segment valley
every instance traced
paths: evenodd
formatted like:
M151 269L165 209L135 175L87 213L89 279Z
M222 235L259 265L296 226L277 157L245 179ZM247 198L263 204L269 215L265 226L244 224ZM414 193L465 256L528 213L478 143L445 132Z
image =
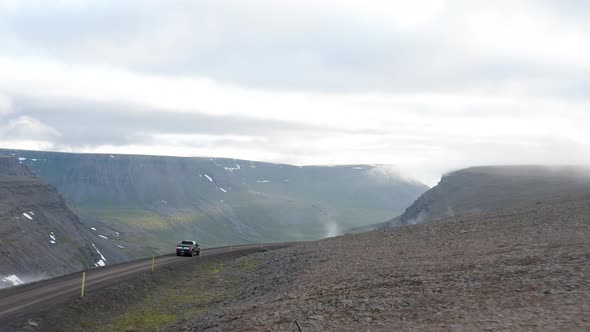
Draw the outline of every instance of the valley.
M9 317L10 329L88 331L296 330L380 331L401 330L585 330L590 328L586 313L590 308L590 271L587 264L590 253L590 178L585 167L502 166L469 168L444 175L439 184L420 195L414 184L395 178L367 180L375 166L299 167L230 160L169 158L165 157L47 154L45 167L35 164L43 157L28 151L26 155L2 157L2 174L3 238L11 241L2 263L21 274L23 265L60 274L96 267L102 259L108 259L107 265L167 250L166 243L175 239L207 234L207 246L271 239L275 242L294 240L313 240L303 242L234 248L205 249L205 257L183 260L164 257L158 272L149 273L149 259L89 272L102 274L135 265L143 266L128 277L95 286L84 299L76 296L79 273L63 276L72 284L51 310L35 306ZM18 257L18 235L44 244L37 249L52 255L10 261L5 257ZM336 228L353 226L356 234L327 234L329 222L336 222ZM418 198L403 211L398 209L399 199L412 193ZM388 214L384 211L399 211L400 215L384 223L368 223ZM27 286L3 290L17 299ZM62 279L53 279L29 287L45 287ZM68 233L82 240L60 242ZM76 257L75 264L65 264L67 255ZM44 225L22 229L35 223L37 217ZM365 219L355 228L353 220ZM59 212L59 221L50 217ZM98 176L102 169L109 176ZM218 251L222 256L206 255Z
M74 224L71 232L51 234L57 230L47 228L44 237L55 236L60 240L51 247L47 244L34 250L47 251L80 241L94 258L88 260L89 265L73 264L67 268L48 270L55 262L51 255L43 264L27 264L19 273L35 274L42 278L79 270L93 266L97 263L108 265L171 252L180 239L195 239L204 247L212 247L250 243L314 240L341 234L348 228L371 224L389 219L399 214L421 194L429 188L424 185L386 172L379 166L361 165L337 166L297 166L230 159L98 154L80 154L0 149L0 153L14 164L3 172L25 172L29 179L52 189L59 198L69 216L59 222ZM24 230L0 229L0 238L12 248L20 246L19 238L36 241L36 237L25 235ZM24 207L30 205L24 198L7 193L2 198L9 198ZM24 218L21 211L5 210L8 218ZM6 271L16 263L5 262ZM50 202L39 202L35 204L54 204Z
M590 307L590 198L579 196L559 201L536 204L528 208L508 208L489 213L449 218L433 223L404 226L298 244L292 247L200 262L186 257L191 262L92 291L87 297L57 306L47 314L33 313L14 321L31 330L45 331L54 328L71 331L222 331L267 330L297 331L298 326L304 331L392 331L572 330L582 331L590 329L587 313ZM179 273L190 278L174 279Z

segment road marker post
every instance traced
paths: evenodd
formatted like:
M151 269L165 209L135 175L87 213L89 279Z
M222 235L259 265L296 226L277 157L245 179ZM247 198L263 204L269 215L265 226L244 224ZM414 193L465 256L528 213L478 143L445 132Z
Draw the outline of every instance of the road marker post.
M82 297L84 297L85 289L85 282L86 278L85 276L85 272L83 272L82 279L81 296Z
M155 266L155 255L153 255L152 258L152 262L151 271L154 272Z

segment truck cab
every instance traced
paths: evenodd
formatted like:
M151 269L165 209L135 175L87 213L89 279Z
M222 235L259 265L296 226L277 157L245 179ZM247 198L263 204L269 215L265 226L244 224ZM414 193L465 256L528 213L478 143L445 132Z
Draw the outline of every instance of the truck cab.
M192 240L184 240L176 246L176 255L178 256L182 255L191 256L191 257L196 255L199 256L201 250L200 246L196 241Z

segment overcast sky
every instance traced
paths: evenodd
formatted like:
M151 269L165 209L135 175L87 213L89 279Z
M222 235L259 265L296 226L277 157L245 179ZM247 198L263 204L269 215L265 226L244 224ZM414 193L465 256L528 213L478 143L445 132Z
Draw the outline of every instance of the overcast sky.
M407 175L433 186L446 171L467 166L497 164L589 164L590 157L590 0L556 1L452 1L434 0L392 1L314 0L281 1L271 0L246 1L64 0L0 0L0 147L65 151L226 157L297 164L392 164Z

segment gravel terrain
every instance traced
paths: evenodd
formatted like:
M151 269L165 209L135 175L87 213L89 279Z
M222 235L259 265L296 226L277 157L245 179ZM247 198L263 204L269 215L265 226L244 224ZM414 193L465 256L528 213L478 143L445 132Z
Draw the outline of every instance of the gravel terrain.
M433 224L407 226L339 237L243 258L261 260L256 268L242 273L237 269L231 270L240 281L240 289L231 298L191 317L177 321L168 326L167 331L297 331L297 323L302 331L332 330L337 331L482 331L515 330L575 331L590 330L590 198L537 204L532 208L500 211L490 214L449 219Z
M399 227L299 244L293 247L269 251L259 248L257 253L245 256L235 252L222 257L201 257L203 263L167 268L90 293L83 300L53 309L44 316L38 316L22 326L27 331L299 331L333 331L590 331L590 196L574 200L542 202L529 208L499 211L483 215L467 215L434 223Z

